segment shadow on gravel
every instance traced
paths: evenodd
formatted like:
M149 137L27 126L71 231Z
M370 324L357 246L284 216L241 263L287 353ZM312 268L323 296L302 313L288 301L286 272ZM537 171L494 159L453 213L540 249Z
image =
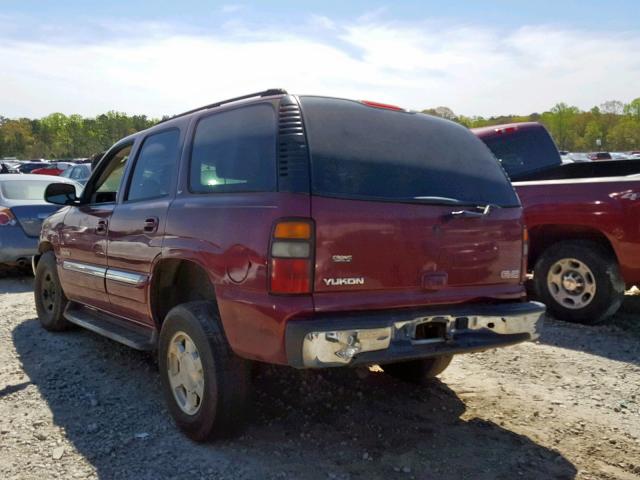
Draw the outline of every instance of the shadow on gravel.
M28 270L0 265L0 290L0 294L9 293L21 293L33 291L33 276Z
M640 295L626 295L622 306L618 313L601 324L590 326L569 323L552 319L546 319L539 342L551 345L576 350L614 360L640 365Z
M298 371L282 367L261 366L256 369L254 403L248 414L248 425L243 435L235 439L207 445L194 444L181 435L174 427L162 402L158 376L152 358L82 330L51 334L41 329L35 320L27 320L14 328L13 339L25 370L48 404L56 424L63 427L74 446L96 469L101 478L295 478L316 479L339 478L434 478L449 479L574 478L576 468L557 452L493 423L476 418L461 419L466 407L453 391L438 380L428 387L418 387L396 381L382 374L359 370Z
M21 383L7 386L2 389L0 389L0 399L5 396L9 395L22 390L31 385L31 382L23 382Z

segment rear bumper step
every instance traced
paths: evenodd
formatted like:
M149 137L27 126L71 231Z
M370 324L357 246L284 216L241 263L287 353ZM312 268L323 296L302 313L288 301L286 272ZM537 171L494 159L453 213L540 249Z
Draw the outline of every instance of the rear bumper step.
M491 305L472 305L411 310L400 310L319 316L309 320L290 321L287 326L286 343L288 364L297 368L314 368L384 363L485 350L538 339L545 310L544 304L536 302Z
M154 329L144 327L131 324L101 311L71 302L67 307L64 314L65 318L70 322L135 349L145 351L155 350L157 333Z

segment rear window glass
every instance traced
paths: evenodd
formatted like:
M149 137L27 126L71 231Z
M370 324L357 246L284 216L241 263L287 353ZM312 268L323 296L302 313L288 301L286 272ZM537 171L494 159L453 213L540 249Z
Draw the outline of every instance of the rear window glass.
M47 186L52 182L48 181L30 180L17 180L15 181L8 181L0 182L0 190L4 199L17 200L24 200L31 201L40 200L44 201L44 193Z
M193 142L190 170L190 190L198 193L219 192L240 192L273 191L276 187L276 127L275 112L271 104L258 104L218 113L205 117L198 122Z
M494 204L504 206L517 206L519 202L505 174L489 150L467 129L454 123L426 115L392 111L370 107L354 101L316 97L302 97L301 102L312 160L312 192L317 195L370 200L397 201L410 201L419 197L446 197L470 204Z
M547 132L542 128L535 128L482 139L500 162L510 176L516 178L520 175L559 165L561 161L558 150Z

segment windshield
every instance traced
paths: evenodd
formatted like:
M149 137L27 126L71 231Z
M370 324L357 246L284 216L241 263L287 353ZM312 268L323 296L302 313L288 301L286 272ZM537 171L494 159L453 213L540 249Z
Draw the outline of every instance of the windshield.
M33 180L18 180L14 181L0 181L0 190L4 199L17 200L22 200L31 201L40 200L44 201L44 193L47 186L53 182L48 181Z
M519 206L519 201L504 172L489 150L468 129L448 121L426 115L373 108L354 101L328 98L302 96L301 103L312 161L312 192L317 195L369 200L434 203L452 203L486 205Z

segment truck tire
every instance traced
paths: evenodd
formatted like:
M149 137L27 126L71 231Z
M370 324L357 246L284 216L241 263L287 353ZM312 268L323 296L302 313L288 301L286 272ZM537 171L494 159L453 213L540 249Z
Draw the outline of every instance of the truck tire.
M34 283L34 297L37 315L41 325L48 331L62 331L68 329L71 325L63 316L68 301L60 284L58 275L55 254L51 251L47 251L41 257L37 265Z
M384 372L398 379L413 383L423 384L434 378L445 370L452 361L453 355L443 355L425 359L407 361L381 365Z
M229 437L238 431L243 424L245 407L247 402L250 382L250 363L236 356L232 351L225 336L216 307L213 303L205 301L195 301L175 306L167 315L162 326L159 340L158 361L164 395L170 412L177 426L191 439L200 442L212 439Z
M585 324L595 324L614 314L619 308L623 299L625 287L615 256L596 241L560 241L545 250L536 262L534 269L534 289L536 297L547 305L548 310L554 317L567 321Z

